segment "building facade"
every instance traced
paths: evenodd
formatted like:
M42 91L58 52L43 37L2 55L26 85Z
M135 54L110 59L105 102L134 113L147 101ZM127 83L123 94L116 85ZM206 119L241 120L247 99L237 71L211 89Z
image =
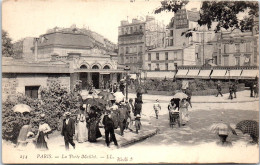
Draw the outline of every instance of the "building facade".
M121 26L119 27L118 46L118 60L119 64L129 66L132 73L136 73L143 67L144 59L145 52L149 49L155 48L158 47L162 47L164 44L165 31L164 26L163 24L154 19L154 17L147 16L145 21L143 20L133 19L131 23L127 21L121 21Z
M14 52L16 57L19 58L26 58L24 59L29 60L33 59L33 53L31 49L34 45L34 38L32 37L28 37L24 38L18 41L14 42Z
M219 38L218 51L219 53L214 56L215 60L214 60L217 65L224 66L258 66L259 54L259 39L258 35L253 35L253 32L250 31L246 32L242 32L238 29L237 29L232 32L223 32L220 39Z

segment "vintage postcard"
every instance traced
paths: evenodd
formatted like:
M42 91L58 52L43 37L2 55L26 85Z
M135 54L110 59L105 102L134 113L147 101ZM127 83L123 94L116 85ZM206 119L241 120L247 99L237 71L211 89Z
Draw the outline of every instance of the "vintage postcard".
M4 164L57 163L67 164L76 163L118 163L122 164L149 163L259 163L259 8L259 1L222 1L156 0L29 0L3 0L2 5L2 159Z

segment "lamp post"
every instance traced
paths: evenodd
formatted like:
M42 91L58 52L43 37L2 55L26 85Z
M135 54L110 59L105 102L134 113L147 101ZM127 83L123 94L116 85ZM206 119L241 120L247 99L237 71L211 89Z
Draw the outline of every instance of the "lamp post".
M230 69L228 69L229 77L229 83L230 81Z
M126 80L126 100L128 100L128 88L129 74L128 76L130 69L128 66L125 66L124 70L127 71Z

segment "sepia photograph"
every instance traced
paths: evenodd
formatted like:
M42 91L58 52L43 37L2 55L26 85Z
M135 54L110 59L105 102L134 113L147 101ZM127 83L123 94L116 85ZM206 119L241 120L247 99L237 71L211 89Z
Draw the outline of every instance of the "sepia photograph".
M7 164L91 164L95 163L110 164L151 164L160 163L164 164L197 163L259 163L259 5L259 1L184 0L32 0L3 0L2 5L2 144L2 163Z

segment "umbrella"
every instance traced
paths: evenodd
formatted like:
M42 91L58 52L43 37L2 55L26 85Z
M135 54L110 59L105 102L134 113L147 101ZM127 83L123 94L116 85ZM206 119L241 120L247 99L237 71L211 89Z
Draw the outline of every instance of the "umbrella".
M106 105L107 103L107 101L103 99L97 98L93 100L97 101L96 102L102 105Z
M188 97L185 93L181 92L176 93L173 97L174 98L176 98L183 99Z
M242 120L244 121L240 121L236 126L236 130L237 129L241 130L243 134L249 134L253 139L254 141L254 138L258 139L259 135L259 125L257 121L249 120Z
M14 112L20 112L21 113L26 112L30 112L31 110L31 109L28 105L24 104L18 104L14 106L13 109Z
M95 99L91 98L88 98L82 102L85 104L96 105L97 105L97 101Z
M234 129L232 129L230 125L223 123L214 123L216 124L212 124L209 128L209 130L213 133L224 135L227 135L232 132L233 134L237 135L237 134Z
M105 91L100 92L98 95L103 97L102 98L102 99L107 100L114 100L115 98L115 96L109 92Z
M115 92L114 94L116 102L116 103L120 103L118 102L124 101L124 97L125 97L122 92Z

